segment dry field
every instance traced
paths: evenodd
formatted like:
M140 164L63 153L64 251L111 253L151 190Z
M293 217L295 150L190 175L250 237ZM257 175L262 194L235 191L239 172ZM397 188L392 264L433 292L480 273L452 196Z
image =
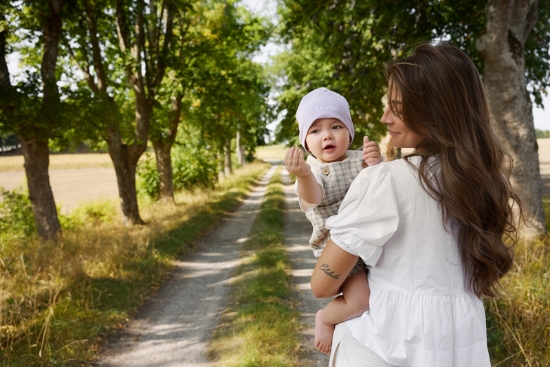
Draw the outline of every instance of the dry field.
M50 155L50 182L55 200L57 205L61 207L61 213L66 214L80 204L98 200L118 198L118 190L115 174L111 160L108 154L67 154L63 155ZM0 157L0 186L8 190L14 190L18 188L26 188L26 180L24 172L22 156L11 156L7 157Z
M69 212L79 204L102 199L118 199L118 192L116 178L109 154L68 154L66 155L51 155L50 160L50 180L56 203L61 206L61 212L65 214ZM9 157L0 157L0 186L12 191L18 187L26 188L26 184L23 166L23 156L11 156ZM543 191L545 196L550 197L550 139L538 139L541 174L544 186ZM261 159L282 161L286 150L282 144L268 147L259 148L257 152L257 158Z

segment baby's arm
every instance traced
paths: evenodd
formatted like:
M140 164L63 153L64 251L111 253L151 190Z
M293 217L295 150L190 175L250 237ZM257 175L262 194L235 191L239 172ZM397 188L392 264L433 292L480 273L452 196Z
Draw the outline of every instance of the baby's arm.
M369 139L366 135L364 138L363 155L363 159L368 166L372 166L377 164L381 162L382 160L380 149L377 143L369 140Z
M285 167L289 173L294 174L297 180L297 188L299 197L305 202L311 204L316 204L320 202L323 194L320 186L312 172L309 164L305 162L303 153L301 149L292 146L286 153L284 161Z

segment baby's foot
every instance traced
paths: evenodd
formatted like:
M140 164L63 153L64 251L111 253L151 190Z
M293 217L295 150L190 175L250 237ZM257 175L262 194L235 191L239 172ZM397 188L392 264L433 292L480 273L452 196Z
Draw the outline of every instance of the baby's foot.
M331 353L332 340L335 326L331 324L327 325L328 324L323 323L321 314L324 310L320 310L316 313L315 322L315 347L321 352L327 354Z

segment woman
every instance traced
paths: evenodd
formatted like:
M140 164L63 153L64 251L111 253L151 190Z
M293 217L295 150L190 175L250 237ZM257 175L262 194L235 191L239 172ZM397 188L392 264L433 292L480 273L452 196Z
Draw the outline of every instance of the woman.
M380 121L388 127L393 146L415 149L413 154L403 159L370 167L362 171L352 184L336 216L329 218L326 223L332 237L319 259L311 279L313 295L321 298L334 296L359 256L369 265L370 311L337 326L332 347L331 366L444 366L490 366L487 344L484 307L480 297L494 297L499 291L499 279L512 267L513 253L511 247L517 238L514 216L520 202L510 186L511 158L503 150L493 129L483 83L473 63L463 52L447 44L438 45L420 44L410 57L387 64L389 106Z

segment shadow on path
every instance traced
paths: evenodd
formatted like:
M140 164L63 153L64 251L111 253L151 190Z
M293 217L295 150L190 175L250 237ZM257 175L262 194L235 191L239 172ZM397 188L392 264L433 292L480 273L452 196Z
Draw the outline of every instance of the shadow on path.
M197 367L210 366L206 353L208 342L226 305L230 288L231 278L240 264L239 256L242 243L246 241L265 194L266 187L276 168L274 165L236 211L223 217L218 225L203 238L196 252L182 261L178 261L171 277L162 286L155 297L148 300L125 330L115 334L94 366L108 367L123 366L150 367L154 366L171 367L182 366Z

